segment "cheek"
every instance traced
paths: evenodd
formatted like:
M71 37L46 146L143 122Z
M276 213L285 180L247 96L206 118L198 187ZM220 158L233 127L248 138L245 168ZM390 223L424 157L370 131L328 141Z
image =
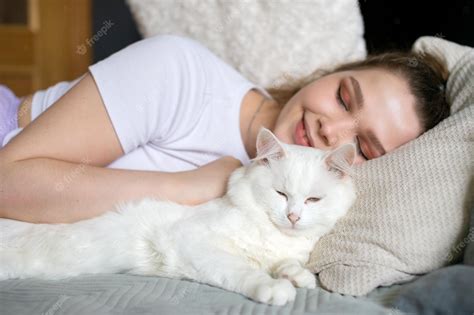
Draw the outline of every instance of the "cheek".
M288 210L287 211L288 206L287 202L280 196L272 196L268 199L269 205L268 209L272 209L269 211L272 211L272 216L280 219L284 219L286 217Z
M297 99L295 101L288 104L283 108L279 115L278 120L282 122L287 124L292 121L294 120L294 118L302 113L302 106L301 102Z
M318 211L317 207L311 206L305 206L302 213L303 218L307 221L311 221L318 217Z
M357 153L357 154L354 160L354 165L357 165L367 162L366 160Z
M304 91L301 96L301 100L303 105L305 109L312 112L316 114L325 114L329 111L337 110L339 106L336 99L336 93L338 89L339 85L339 80L335 79L323 79L318 81L318 83L310 87L311 88Z
M270 199L270 205L273 210L277 213L286 213L287 206L287 202L278 196Z
M303 114L303 112L300 106L299 108L295 105L291 108L283 109L278 118L272 131L275 136L281 141L288 144L293 144L294 142L293 138L293 134L297 124L300 120Z
M331 112L337 109L334 97L331 98L330 95L324 94L320 94L313 97L310 97L305 100L303 104L303 109L308 113L314 115L327 115Z
M255 200L259 205L266 209L273 209L278 210L285 206L285 202L281 200L280 196L273 191L272 185L270 181L272 179L271 174L262 174L260 175L268 177L258 185L254 186L252 190L252 193Z

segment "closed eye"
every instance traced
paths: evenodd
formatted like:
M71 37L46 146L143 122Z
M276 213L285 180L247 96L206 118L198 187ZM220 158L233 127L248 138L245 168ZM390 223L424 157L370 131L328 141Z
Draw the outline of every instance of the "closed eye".
M282 193L284 192L278 191L276 190L277 193L285 197L287 201L288 200L288 196L287 198L286 194Z
M369 160L369 158L367 158L367 156L362 152L360 144L359 139L360 138L356 137L356 141L357 145L356 145L358 153L366 160Z
M341 95L341 89L342 85L340 84L337 90L336 94L336 98L339 104L347 111L349 111L348 107L345 103Z
M321 200L321 198L313 197L308 198L305 202L317 202Z
M349 111L348 107L345 103L341 95L341 90L342 84L340 84L337 90L336 94L336 98L339 104L347 111ZM365 160L369 160L369 158L362 152L360 144L359 139L360 138L356 137L356 141L357 145L356 145L359 156L360 154Z

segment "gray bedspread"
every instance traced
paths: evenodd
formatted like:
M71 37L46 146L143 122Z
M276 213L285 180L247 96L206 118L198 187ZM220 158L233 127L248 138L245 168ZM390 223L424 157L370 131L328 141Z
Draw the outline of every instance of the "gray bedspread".
M282 307L256 303L239 294L234 293L215 287L191 281L171 279L162 277L149 277L124 274L105 274L101 275L89 275L58 281L50 281L29 279L0 281L0 315L42 314L49 315L72 314L156 314L164 315L171 314L289 314L399 314L398 310L387 307L402 285L397 285L377 289L365 297L354 297L331 293L320 288L312 289L297 289L297 296L295 301Z

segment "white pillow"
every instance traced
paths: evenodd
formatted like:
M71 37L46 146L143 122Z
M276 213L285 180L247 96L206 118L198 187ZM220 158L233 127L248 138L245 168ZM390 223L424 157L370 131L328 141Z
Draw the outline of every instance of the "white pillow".
M432 51L442 54L446 60L450 74L447 84L447 96L451 106L451 115L436 126L410 142L379 158L354 166L356 186L358 190L358 198L355 204L330 233L320 239L311 255L309 266L319 277L322 287L328 290L351 295L364 295L378 286L386 286L399 282L403 282L455 262L462 253L459 247L468 230L469 210L474 201L474 49L434 37L421 37L413 44L416 51Z
M198 40L254 83L267 87L275 86L285 80L285 76L305 76L320 68L329 68L338 63L366 58L363 21L357 0L321 0L317 1L299 0L281 0L277 1L259 0L244 1L214 0L126 0L129 6L142 36L147 37L160 34L170 34L183 35Z

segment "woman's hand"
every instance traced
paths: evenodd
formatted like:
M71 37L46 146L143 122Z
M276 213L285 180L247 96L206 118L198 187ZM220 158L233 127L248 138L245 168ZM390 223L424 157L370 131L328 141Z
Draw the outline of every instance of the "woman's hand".
M231 156L224 156L200 167L196 169L182 172L183 179L186 184L187 190L185 194L189 196L187 204L194 205L206 202L213 199L221 197L226 193L228 180L233 171L242 166L242 163L237 159Z

